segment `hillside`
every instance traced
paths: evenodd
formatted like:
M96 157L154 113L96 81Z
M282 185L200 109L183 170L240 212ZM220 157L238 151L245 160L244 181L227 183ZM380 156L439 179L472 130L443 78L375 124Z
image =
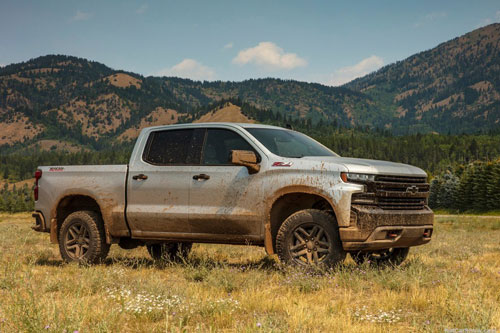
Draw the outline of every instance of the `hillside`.
M337 126L364 126L387 129L396 134L422 132L455 133L484 131L500 128L500 24L493 24L442 44L431 50L420 53L340 87L329 87L318 84L268 78L235 82L202 82L170 77L144 77L137 74L114 70L102 64L84 59L61 55L49 55L0 68L0 147L17 145L30 146L41 140L60 140L67 143L52 145L56 149L78 145L98 149L135 138L142 127L183 122L228 120L271 122L280 123L298 121L308 124L331 124ZM240 107L240 111L216 111L231 100L234 107Z
M356 124L353 110L370 109L363 94L343 88L335 88L302 82L273 79L250 80L241 82L197 82L185 79L161 77L144 77L136 74L113 70L101 64L74 57L58 55L49 55L18 64L13 64L0 69L0 145L31 144L38 140L64 140L98 148L101 142L113 142L132 139L137 136L139 129L146 126L196 121L216 121L221 118L230 121L251 121L248 115L227 110L217 113L213 112L228 100L238 100L259 109L264 121L275 118L276 113L282 115L281 119L289 118L300 119L316 122L320 120L350 126Z
M232 103L228 102L220 107L213 110L203 115L198 119L192 122L198 123L196 122L225 122L248 123L254 123L255 121L249 118L242 113L241 107L232 104Z
M430 50L416 54L404 60L385 67L376 72L348 83L346 87L363 93L372 98L378 110L395 113L395 119L385 126L394 128L409 127L421 132L435 131L440 132L470 132L480 129L500 128L500 24L492 24L441 44Z

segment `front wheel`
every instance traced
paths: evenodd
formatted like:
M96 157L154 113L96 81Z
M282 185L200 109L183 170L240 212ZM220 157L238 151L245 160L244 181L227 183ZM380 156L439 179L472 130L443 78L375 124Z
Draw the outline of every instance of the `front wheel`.
M106 243L104 228L102 220L99 214L93 211L77 211L67 216L62 225L59 234L59 247L62 258L67 262L74 262L95 264L100 262L105 259L109 251L110 245Z
M154 260L158 260L169 261L187 257L190 252L192 247L192 243L158 243L152 244L147 245L147 249L149 253Z
M313 209L307 209L295 213L286 219L280 227L276 239L276 247L278 256L281 261L287 264L298 266L308 266L331 267L342 262L345 258L346 254L342 247L337 225L333 215L324 211Z
M392 248L374 252L354 252L350 253L352 258L358 265L362 265L363 263L368 262L378 266L389 265L397 266L401 264L407 257L409 252L409 248Z

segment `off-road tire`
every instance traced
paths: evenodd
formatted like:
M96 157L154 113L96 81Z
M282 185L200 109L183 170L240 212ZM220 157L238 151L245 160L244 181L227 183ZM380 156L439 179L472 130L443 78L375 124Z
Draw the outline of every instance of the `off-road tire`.
M76 211L67 216L61 226L58 239L60 252L63 260L67 262L77 262L81 263L94 264L102 262L106 257L109 251L110 245L106 243L106 239L105 235L104 226L101 216L97 212L91 211Z
M330 268L342 262L346 256L346 252L343 250L335 217L329 212L313 209L305 209L297 212L288 217L282 224L279 229L276 238L276 248L278 256L281 262L289 265L306 267L311 266Z
M353 259L358 265L363 265L366 261L373 265L380 266L399 266L407 257L409 252L409 248L391 248L386 250L374 252L351 252L350 254Z
M192 243L169 243L163 243L151 244L147 245L147 249L153 260L162 261L173 261L178 260L182 258L186 258L189 254L192 247Z

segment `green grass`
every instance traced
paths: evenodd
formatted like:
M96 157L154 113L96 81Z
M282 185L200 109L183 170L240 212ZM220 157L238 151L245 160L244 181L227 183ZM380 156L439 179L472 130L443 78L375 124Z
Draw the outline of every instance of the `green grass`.
M400 267L379 269L367 266L357 267L350 258L338 269L322 273L278 267L274 257L268 257L262 248L241 246L195 245L189 258L183 263L160 264L151 261L144 248L128 251L113 246L105 265L89 266L62 263L56 245L49 243L49 235L30 231L31 217L27 214L0 214L0 332L74 332L105 332L252 331L294 332L315 331L386 332L414 331L421 332L442 331L446 328L500 329L500 220L469 217L437 218L432 243L411 249L408 260Z

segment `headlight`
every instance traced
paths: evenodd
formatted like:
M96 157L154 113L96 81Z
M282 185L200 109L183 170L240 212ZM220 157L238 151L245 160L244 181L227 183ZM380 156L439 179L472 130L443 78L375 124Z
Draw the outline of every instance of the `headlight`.
M341 175L341 179L345 182L350 182L365 183L371 181L375 181L375 175L369 174L352 173L348 173L342 172Z

